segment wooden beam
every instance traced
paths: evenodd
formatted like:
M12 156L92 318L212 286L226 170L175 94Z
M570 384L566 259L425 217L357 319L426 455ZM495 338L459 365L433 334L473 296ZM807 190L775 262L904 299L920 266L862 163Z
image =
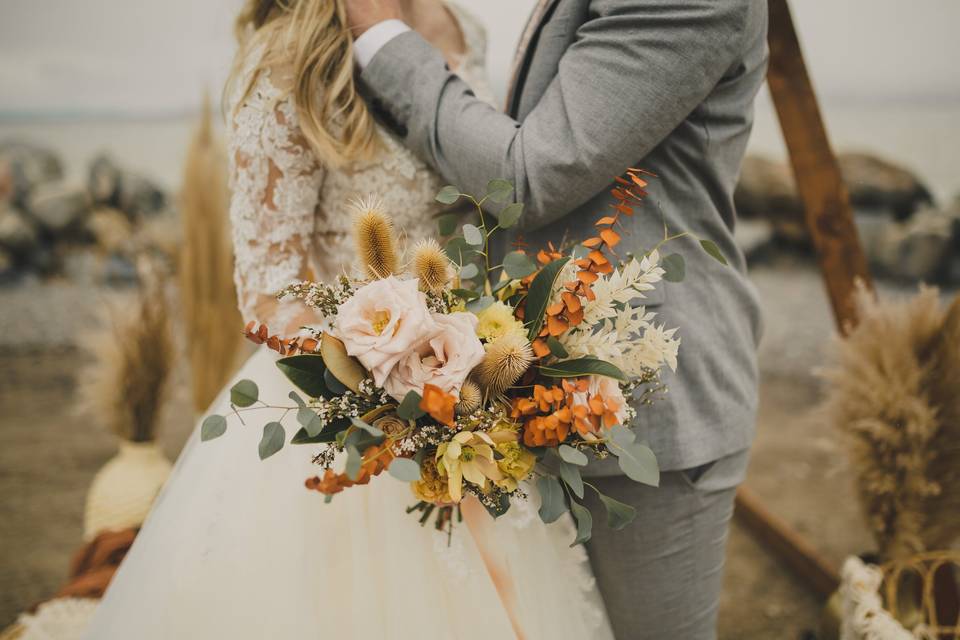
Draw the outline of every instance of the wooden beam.
M807 71L787 0L769 0L769 42L770 54L767 81L780 122L801 199L804 205L806 220L818 258L838 328L843 332L857 320L853 294L857 278L872 288L872 283L853 217L847 192L822 119L817 99Z

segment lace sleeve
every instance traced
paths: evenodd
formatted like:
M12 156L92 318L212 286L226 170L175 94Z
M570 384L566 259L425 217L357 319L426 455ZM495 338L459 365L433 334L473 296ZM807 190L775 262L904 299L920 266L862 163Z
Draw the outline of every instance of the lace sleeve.
M286 335L294 334L300 326L319 321L314 313L297 301L277 301L276 293L291 282L313 278L310 259L318 199L324 176L324 172L300 131L295 108L290 98L283 98L267 74L263 72L242 104L232 111L230 150L232 195L230 209L235 256L235 281L241 313L246 323L252 320L268 325L271 333Z

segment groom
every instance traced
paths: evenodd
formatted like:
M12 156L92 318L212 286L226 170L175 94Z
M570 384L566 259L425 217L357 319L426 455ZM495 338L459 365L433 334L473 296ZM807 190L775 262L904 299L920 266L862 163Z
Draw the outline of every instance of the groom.
M726 268L703 253L691 236L671 245L687 258L686 282L657 289L665 293L644 301L668 327L679 326L683 341L678 372L663 379L670 392L640 412L639 430L657 454L663 472L659 489L637 484L602 464L591 481L604 493L638 508L636 521L620 532L597 525L587 549L617 638L714 638L725 542L736 486L744 479L757 402L755 349L760 330L758 302L732 234L735 216L732 195L752 122L752 102L765 76L767 0L539 0L521 42L505 114L479 100L447 66L442 55L401 21L400 0L346 0L363 85L374 111L420 156L465 193L483 193L489 178L506 178L516 185L516 200L526 205L522 232L537 246L562 237L590 237L594 221L609 209L611 180L632 165L657 173L646 206L627 222L623 251L640 251L663 236L664 226L716 242L729 264Z

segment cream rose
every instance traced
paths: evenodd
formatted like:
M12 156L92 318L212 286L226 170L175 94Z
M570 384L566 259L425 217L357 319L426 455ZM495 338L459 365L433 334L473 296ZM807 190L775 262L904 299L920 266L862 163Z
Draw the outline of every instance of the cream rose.
M459 397L460 390L469 373L478 365L485 355L483 346L476 334L478 320L473 314L462 312L447 314L433 314L433 321L438 330L419 348L404 355L386 378L383 388L397 400L402 400L409 391L414 390L422 395L424 385L429 383L452 395Z
M333 334L343 342L349 355L356 357L371 374L376 384L382 387L389 374L400 360L418 349L437 332L438 327L427 307L425 295L418 289L418 279L401 280L392 276L369 283L358 289L350 299L339 307L333 326Z

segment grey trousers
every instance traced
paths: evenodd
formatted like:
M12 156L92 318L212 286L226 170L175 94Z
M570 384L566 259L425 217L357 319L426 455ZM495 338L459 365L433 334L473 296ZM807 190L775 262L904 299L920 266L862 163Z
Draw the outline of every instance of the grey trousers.
M623 476L590 478L586 479L605 494L635 507L638 511L637 519L623 530L614 531L605 526L605 512L595 493L588 490L587 504L594 515L593 537L586 545L600 592L604 599L617 640L708 640L716 638L716 623L728 526L732 514L736 487L744 480L750 451L745 450L693 469L662 473L660 488L641 485Z

